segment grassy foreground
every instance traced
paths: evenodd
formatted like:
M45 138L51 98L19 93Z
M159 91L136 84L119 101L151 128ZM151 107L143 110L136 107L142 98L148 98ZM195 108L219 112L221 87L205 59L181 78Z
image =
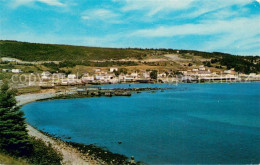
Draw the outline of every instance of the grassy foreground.
M33 138L35 137L30 137L30 143L32 144L32 148L33 148L30 154L26 156L15 156L0 150L0 164L6 164L25 165L29 164L46 165L60 165L62 160L62 156L54 150L50 144L47 144L47 145L41 140Z

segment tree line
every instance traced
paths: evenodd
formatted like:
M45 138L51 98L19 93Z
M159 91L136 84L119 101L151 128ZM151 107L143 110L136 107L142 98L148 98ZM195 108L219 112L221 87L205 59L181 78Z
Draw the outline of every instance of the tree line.
M20 110L20 106L17 106L17 102L15 98L16 92L15 90L9 88L8 83L6 82L1 86L0 93L0 152L4 153L17 158L21 158L26 160L29 164L51 165L49 164L57 165L61 164L62 156L53 149L50 144L48 147L43 141L35 138L28 135L28 132L26 128L26 123L24 113Z

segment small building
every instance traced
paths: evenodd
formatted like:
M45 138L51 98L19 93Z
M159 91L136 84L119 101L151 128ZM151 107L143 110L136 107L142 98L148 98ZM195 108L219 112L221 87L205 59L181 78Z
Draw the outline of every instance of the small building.
M77 78L76 74L69 74L68 77L68 79L76 79Z
M158 76L158 78L165 78L167 76L165 72L161 73L159 73Z
M180 72L184 75L187 75L188 73L188 71L178 71Z
M17 62L20 61L14 58L8 58L10 57L6 58L8 57L4 57L0 59L3 61L1 62Z
M200 71L205 71L207 69L203 66L205 65L200 65L199 68Z
M256 77L256 73L250 73L249 76L252 77Z
M199 70L195 68L191 70L194 72L198 72Z
M101 72L101 69L97 68L98 69L94 69L94 72Z
M142 74L144 78L150 78L150 72L145 72Z
M133 82L134 81L134 77L132 76L125 76L124 79L126 82Z
M9 69L2 69L2 72L11 72L11 70Z
M118 71L118 68L110 68L109 71L111 72Z
M22 70L20 69L12 69L11 72L14 73L22 73Z
M231 74L231 70L224 70L224 74Z
M136 72L132 72L134 73L129 74L136 79L138 77L138 73Z
M201 77L210 77L211 75L211 73L207 71L200 71L197 75Z
M93 75L85 74L81 77L81 80L84 82L92 82L96 79L95 78Z
M63 81L59 84L62 86L68 86L68 82L67 81Z
M41 77L43 79L50 79L51 73L47 71L43 71L45 72L42 72Z
M224 73L225 74L230 74L235 75L236 74L236 70L235 72L234 68L233 68L229 70L225 70Z

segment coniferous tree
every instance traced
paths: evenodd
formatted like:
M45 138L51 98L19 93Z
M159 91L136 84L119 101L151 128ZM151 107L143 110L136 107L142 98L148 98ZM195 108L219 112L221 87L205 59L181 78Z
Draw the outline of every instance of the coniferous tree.
M26 129L26 125L25 121L24 114L21 110L20 112L20 107L16 105L17 103L15 97L15 91L10 89L9 88L9 84L5 83L1 86L0 95L0 149L10 154L18 156L27 156L31 152L31 148L32 148L29 140L29 136Z

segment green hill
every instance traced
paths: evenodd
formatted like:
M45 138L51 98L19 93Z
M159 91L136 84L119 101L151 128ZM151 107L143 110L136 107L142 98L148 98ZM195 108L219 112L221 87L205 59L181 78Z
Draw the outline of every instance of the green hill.
M31 61L48 61L75 60L79 61L86 60L93 60L116 59L122 59L130 57L133 58L140 58L145 55L146 51L144 50L125 49L107 48L88 47L80 46L63 45L49 44L44 44L32 43L12 41L0 41L0 57L10 57L17 58L22 60Z
M211 61L204 64L209 67L214 63L222 66L226 66L228 70L229 69L234 67L236 71L244 73L260 72L260 56L237 56L225 53L215 52L206 52L191 50L162 49L150 49L128 48L101 48L97 47L75 46L69 45L47 44L32 43L24 42L12 41L0 40L0 57L10 57L15 58L26 61L64 61L61 65L54 67L62 67L67 66L72 67L76 65L96 66L100 67L107 66L117 66L126 65L131 66L138 65L137 63L129 62L117 62L97 63L89 62L89 60L109 60L130 59L146 59L152 57L163 57L162 55L166 54L170 54L177 53L188 58L195 56L199 56L211 60Z

